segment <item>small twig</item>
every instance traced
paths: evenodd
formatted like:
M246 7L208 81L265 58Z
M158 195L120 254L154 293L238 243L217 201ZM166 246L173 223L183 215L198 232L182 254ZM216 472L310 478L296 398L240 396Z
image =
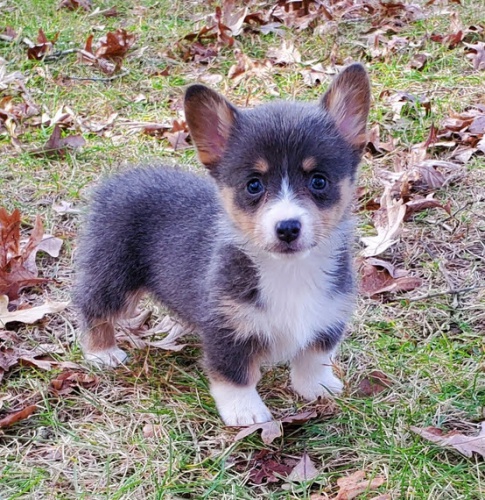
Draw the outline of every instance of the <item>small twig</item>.
M113 8L108 8L101 10L100 11L99 7L97 8L86 17L90 18L88 17L93 17L99 15L103 15L110 12Z
M73 53L77 53L80 49L66 49L66 50L54 52L55 53L45 55L43 59L43 61L47 62L52 60L56 60L69 54Z
M402 300L405 300L409 302L415 302L428 299L446 295L456 295L476 290L485 288L485 285L480 285L476 286L468 287L460 289L450 289L440 292L429 293L421 296L408 298L398 298L390 300L390 302L398 302Z
M465 205L458 209L448 217L442 220L443 224L444 223L452 219L456 218L457 214L458 214L470 206L471 206L475 203L472 201L468 201Z
M115 75L113 75L109 77L75 77L67 75L64 76L64 78L77 81L98 81L103 82L112 81L118 78L120 78L125 76L130 72L127 70L124 71L119 73Z

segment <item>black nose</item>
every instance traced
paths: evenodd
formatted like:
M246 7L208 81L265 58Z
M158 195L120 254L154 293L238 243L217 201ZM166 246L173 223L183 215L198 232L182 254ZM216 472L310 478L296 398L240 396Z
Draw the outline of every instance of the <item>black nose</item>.
M300 233L301 227L301 223L297 220L292 219L290 220L286 220L279 222L276 226L276 231L278 239L285 242L289 243L297 239Z

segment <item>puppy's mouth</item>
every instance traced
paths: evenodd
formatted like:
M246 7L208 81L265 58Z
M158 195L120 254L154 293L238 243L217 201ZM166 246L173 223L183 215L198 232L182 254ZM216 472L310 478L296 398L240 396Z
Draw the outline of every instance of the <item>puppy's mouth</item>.
M310 245L304 245L300 243L296 242L287 244L282 242L283 243L278 243L266 249L267 251L275 256L298 256L303 254L307 252L316 246L316 242Z

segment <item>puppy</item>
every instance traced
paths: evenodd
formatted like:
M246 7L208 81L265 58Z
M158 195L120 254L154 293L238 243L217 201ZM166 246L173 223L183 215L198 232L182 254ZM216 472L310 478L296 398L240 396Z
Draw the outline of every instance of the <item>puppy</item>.
M202 340L206 372L210 380L210 390L223 421L228 425L238 426L269 421L273 417L256 390L262 363L290 362L292 388L307 400L341 392L343 384L332 372L332 360L354 307L355 292L351 252L353 232L350 212L359 161L365 142L370 96L368 76L362 66L354 63L340 73L318 103L275 102L244 110L238 109L217 93L199 84L189 87L185 95L185 116L200 159L211 175L203 176L165 167L136 169L112 178L96 193L77 253L77 283L74 297L84 322L80 342L87 362L113 367L126 360L126 353L116 346L115 321L130 313L141 293L148 292L198 332Z

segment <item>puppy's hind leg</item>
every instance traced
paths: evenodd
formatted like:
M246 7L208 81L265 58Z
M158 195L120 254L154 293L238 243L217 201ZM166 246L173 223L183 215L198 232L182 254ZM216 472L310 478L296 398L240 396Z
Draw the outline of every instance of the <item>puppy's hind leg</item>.
M86 361L99 367L115 367L127 360L127 354L117 346L115 335L115 326L117 321L131 314L135 311L140 295L139 293L123 294L120 290L117 295L112 289L110 294L97 294L87 287L83 287L85 294L81 299L77 293L78 303L82 317L82 326L79 341Z
M106 318L104 319L98 319L89 321L80 336L80 344L87 362L99 367L115 367L124 362L127 358L127 354L121 349L117 347L115 337L114 318Z

